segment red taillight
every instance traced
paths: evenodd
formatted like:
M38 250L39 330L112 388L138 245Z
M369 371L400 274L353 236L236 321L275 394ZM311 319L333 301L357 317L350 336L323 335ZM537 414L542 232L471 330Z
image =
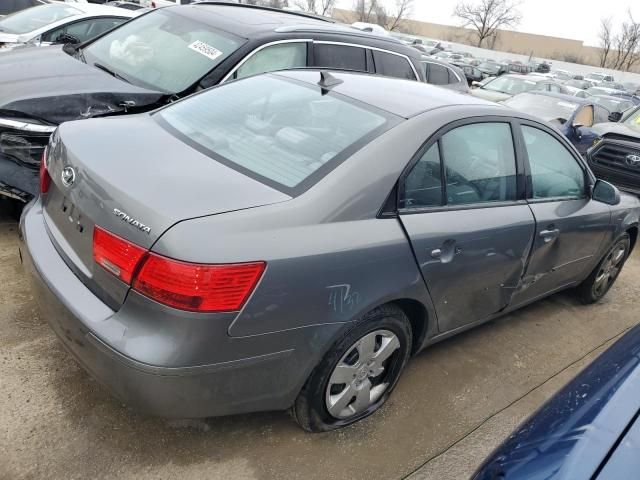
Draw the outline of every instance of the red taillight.
M178 309L199 312L217 312L236 311L241 309L255 288L265 269L267 263L261 262L230 264L198 264L179 261L149 252L145 249L96 226L94 230L93 243L94 261L142 294L158 302Z
M219 265L197 264L178 261L150 253L143 262L142 266L134 279L133 289L159 302L178 309L203 312L239 311L254 289L265 269L265 262Z
M41 157L41 162L39 172L40 188L40 192L44 194L48 192L51 182L51 178L48 172L45 160L47 151L46 148Z
M93 252L94 260L101 266L128 284L130 284L133 276L134 271L139 262L146 253L145 249L129 242L97 226L94 228L93 243Z

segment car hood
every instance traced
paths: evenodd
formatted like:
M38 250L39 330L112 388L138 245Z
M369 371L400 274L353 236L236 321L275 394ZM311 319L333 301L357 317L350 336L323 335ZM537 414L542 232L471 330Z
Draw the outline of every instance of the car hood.
M0 54L0 116L8 115L39 119L52 124L58 124L67 121L124 112L123 102L131 102L128 107L140 110L155 108L166 94L132 85L114 77L65 53L61 45L46 47L18 49Z
M627 136L635 138L640 140L640 130L635 130L626 125L622 123L606 122L608 123L603 123L597 124L592 127L593 131L600 136L604 136L607 134L614 134Z
M0 51L1 53L3 44L10 43L16 43L20 41L19 38L21 37L17 34L4 33L0 33Z
M500 92L487 90L482 88L478 88L471 91L472 95L487 100L496 102L500 102L511 98L511 95Z

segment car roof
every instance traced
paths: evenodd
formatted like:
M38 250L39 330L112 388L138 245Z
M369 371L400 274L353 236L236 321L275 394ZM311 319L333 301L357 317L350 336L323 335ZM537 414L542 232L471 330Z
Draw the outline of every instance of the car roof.
M474 105L496 107L495 103L451 90L412 80L405 80L374 75L368 75L363 73L325 70L342 83L329 87L331 91L354 99L404 118L410 118L428 110L455 105ZM282 71L269 74L288 78L312 85L318 85L321 78L320 74L321 70L315 69L302 69ZM379 94L384 91L384 95Z

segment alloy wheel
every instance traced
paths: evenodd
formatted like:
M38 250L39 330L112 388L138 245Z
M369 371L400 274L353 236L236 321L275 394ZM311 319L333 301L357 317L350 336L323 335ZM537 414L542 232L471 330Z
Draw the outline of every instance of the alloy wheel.
M339 419L344 419L358 415L366 411L380 399L393 381L391 377L392 363L397 360L400 349L400 342L398 338L393 332L386 330L377 330L362 337L349 348L336 365L328 381L325 398L326 407L330 415Z
M620 242L612 248L602 264L594 281L593 292L596 297L600 297L604 295L615 280L620 272L627 253L627 244L623 242Z

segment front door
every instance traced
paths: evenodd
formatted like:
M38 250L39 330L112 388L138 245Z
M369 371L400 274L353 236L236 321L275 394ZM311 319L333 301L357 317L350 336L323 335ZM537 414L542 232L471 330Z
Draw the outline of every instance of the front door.
M517 179L512 127L509 122L495 120L455 125L438 139L431 140L417 157L416 163L400 183L400 219L407 233L436 309L440 331L448 331L484 319L508 306L522 276L534 233L534 219L530 209L524 200L518 200L520 195Z
M521 289L514 299L514 303L524 303L583 279L596 260L594 256L599 250L610 222L611 213L608 205L591 200L588 189L588 176L584 166L564 144L559 136L539 125L522 124L522 133L530 170L528 192L528 200L536 222L536 232L531 255Z

